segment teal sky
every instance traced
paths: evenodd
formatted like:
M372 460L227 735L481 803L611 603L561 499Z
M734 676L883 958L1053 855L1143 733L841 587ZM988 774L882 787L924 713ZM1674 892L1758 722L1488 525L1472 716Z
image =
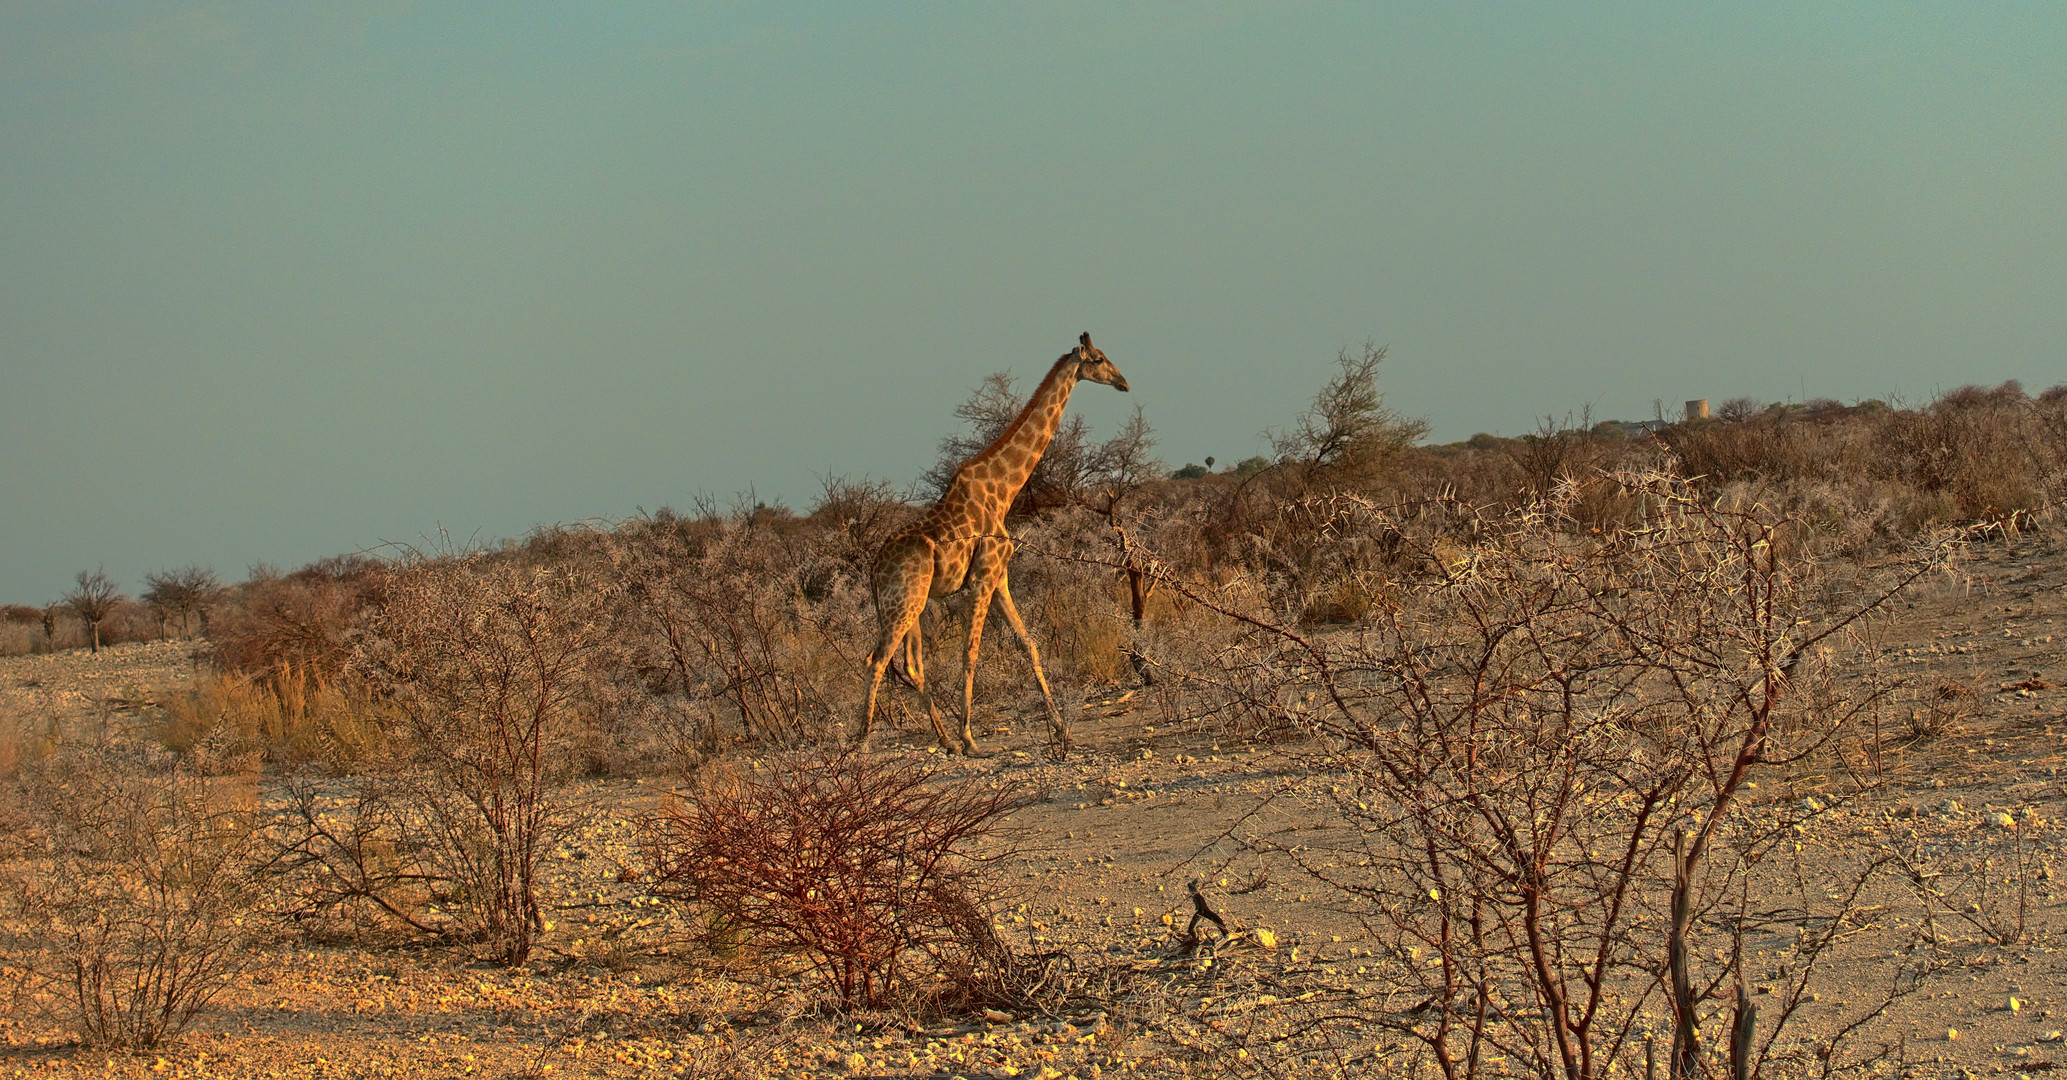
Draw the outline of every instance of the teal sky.
M1385 342L1390 403L1431 420L1437 439L1529 431L1544 413L1648 417L1654 399L1907 397L2017 377L2033 390L2067 379L2067 7L2056 5L896 5L0 3L0 601L44 602L100 563L134 591L144 571L199 561L236 580L256 560L286 565L437 531L485 540L747 488L802 508L828 471L908 481L926 467L967 391L994 369L1034 378L1086 328L1133 383L1131 396L1087 386L1071 404L1104 433L1141 404L1169 462L1249 456L1312 395L1342 345Z

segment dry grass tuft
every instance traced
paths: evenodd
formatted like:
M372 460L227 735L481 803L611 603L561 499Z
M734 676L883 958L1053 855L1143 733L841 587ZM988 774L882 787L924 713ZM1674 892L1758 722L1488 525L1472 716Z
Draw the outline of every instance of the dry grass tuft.
M262 681L219 671L203 671L190 687L166 699L157 737L162 745L209 771L224 771L263 762L286 766L319 762L337 773L351 772L380 750L382 738L378 704L364 689L350 684L328 685L316 683L295 669L285 669Z

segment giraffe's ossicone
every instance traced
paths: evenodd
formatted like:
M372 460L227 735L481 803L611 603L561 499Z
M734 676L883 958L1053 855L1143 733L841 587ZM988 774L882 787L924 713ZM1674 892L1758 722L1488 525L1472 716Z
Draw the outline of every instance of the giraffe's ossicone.
M1069 731L1052 698L1035 645L1010 595L1007 573L1014 546L1005 528L1005 515L1050 444L1075 384L1083 379L1128 391L1127 381L1084 332L1077 347L1060 357L1033 393L1027 405L996 440L957 468L944 495L917 522L890 538L878 552L870 575L878 619L877 641L869 657L870 681L866 708L855 738L864 743L872 733L878 693L887 667L902 649L904 673L922 698L942 747L972 755L976 751L970 713L982 631L993 597L1026 651L1045 702L1055 750L1066 754L1071 746ZM929 598L946 596L973 587L958 743L949 734L927 685L919 619Z

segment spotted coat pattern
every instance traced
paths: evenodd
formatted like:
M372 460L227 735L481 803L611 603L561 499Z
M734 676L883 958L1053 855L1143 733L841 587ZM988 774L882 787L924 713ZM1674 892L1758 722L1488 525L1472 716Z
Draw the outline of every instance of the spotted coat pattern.
M886 670L901 650L903 672L922 698L941 746L968 754L976 752L970 716L976 667L986 615L994 598L1029 659L1046 704L1054 748L1061 754L1070 750L1070 735L1054 703L1035 646L1012 599L1006 574L1014 546L1005 528L1005 515L1051 443L1075 384L1088 380L1128 391L1127 382L1085 332L1076 348L1058 358L1023 410L992 444L957 467L945 494L919 520L887 541L876 557L870 579L878 616L878 638L869 658L871 686L856 740L865 742L872 733L878 693ZM958 744L948 733L926 681L919 619L929 598L946 596L973 588Z

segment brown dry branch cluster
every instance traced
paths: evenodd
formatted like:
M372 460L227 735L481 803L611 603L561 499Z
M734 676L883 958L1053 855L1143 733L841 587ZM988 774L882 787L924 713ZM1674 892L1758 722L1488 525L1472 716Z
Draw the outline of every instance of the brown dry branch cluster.
M976 785L932 783L925 769L907 760L835 752L777 759L758 771L704 770L691 788L643 824L656 894L698 911L707 936L719 949L764 948L802 953L845 1005L866 1007L946 997L965 1007L993 1002L967 1000L982 987L1008 983L1015 960L992 926L997 890L980 871L1007 852L978 846L1023 799L1020 794Z

